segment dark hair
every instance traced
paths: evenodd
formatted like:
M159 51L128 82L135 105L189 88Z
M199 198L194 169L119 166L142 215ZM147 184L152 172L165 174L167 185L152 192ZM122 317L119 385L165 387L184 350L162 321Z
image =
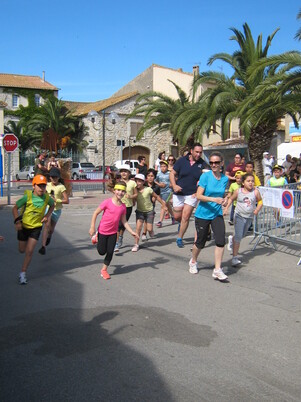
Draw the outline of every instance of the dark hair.
M239 155L241 159L243 156L240 152L236 152L235 154L236 155L234 156Z
M147 170L147 172L146 176L151 173L153 173L155 178L156 178L157 175L157 171L155 169L151 168Z
M145 156L141 155L139 156L138 157L138 161L141 162L141 160L145 159Z
M116 183L118 182L118 178L116 174L114 173L116 172L110 172L109 175L110 177L108 181L107 182L107 186L108 190L112 192ZM119 177L120 179L120 174Z
M254 180L254 175L251 173L246 173L242 175L242 184L246 179L248 177L253 177Z
M254 162L250 160L251 161L248 161L244 164L247 165L251 164L253 167L254 169Z
M211 153L209 157L209 161L210 160L212 156L216 156L220 158L221 161L225 160L224 159L222 153L219 152L219 151L215 151Z
M161 159L162 155L165 154L165 151L163 151L159 153L158 158Z
M194 142L191 148L192 149L194 149L196 147L202 147L203 149L203 145L200 143L196 142L195 144Z

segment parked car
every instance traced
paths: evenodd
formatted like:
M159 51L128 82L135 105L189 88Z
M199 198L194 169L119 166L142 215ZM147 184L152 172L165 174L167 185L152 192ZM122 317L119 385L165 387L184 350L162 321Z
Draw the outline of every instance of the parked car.
M95 166L93 163L87 162L74 162L72 163L71 174L71 178L74 180L83 179L87 179L87 173L91 173L95 172L96 167Z
M113 172L118 171L117 167L113 166L115 165L108 166L109 165L105 166L105 179L108 179L109 177L109 173ZM96 170L102 172L103 170L103 166L101 165L97 166L96 165Z
M139 163L138 160L128 160L124 159L123 161L119 160L114 163L114 166L118 169L120 169L120 166L126 164L128 164L129 165L131 170L131 174L134 175L136 174L136 168Z
M31 166L24 166L21 170L20 169L16 175L16 180L32 180L34 176L34 165L29 165Z

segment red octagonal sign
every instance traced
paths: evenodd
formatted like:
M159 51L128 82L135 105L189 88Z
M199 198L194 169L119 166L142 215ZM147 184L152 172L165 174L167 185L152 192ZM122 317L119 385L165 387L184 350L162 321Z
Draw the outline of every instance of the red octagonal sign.
M8 134L5 134L3 138L3 148L4 148L6 152L11 152L15 151L18 147L19 143L18 142L18 138L12 133Z

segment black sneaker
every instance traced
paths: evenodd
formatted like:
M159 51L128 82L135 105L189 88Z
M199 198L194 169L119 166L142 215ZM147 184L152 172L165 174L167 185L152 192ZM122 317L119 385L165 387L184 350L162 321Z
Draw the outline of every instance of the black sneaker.
M51 240L51 236L49 236L46 241L46 246L48 246L50 244Z
M38 252L42 255L45 255L46 253L46 249L43 245L39 250Z

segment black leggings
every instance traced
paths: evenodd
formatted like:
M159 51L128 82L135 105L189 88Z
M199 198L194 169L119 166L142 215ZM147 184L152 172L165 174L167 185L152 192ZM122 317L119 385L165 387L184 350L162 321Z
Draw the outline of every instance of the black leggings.
M97 250L100 255L106 255L104 259L104 264L108 266L109 266L113 256L114 252L114 248L116 243L117 237L117 233L110 235L105 235L98 233L98 237Z
M224 247L225 243L225 226L223 216L217 216L212 220L208 220L197 218L195 218L195 224L197 235L197 239L194 244L198 249L202 249L205 246L210 225L214 234L215 241L216 247Z
M133 207L126 207L126 221L128 221L131 215ZM123 225L121 220L120 219L119 224L118 231L122 230L125 231L125 229L124 225Z

